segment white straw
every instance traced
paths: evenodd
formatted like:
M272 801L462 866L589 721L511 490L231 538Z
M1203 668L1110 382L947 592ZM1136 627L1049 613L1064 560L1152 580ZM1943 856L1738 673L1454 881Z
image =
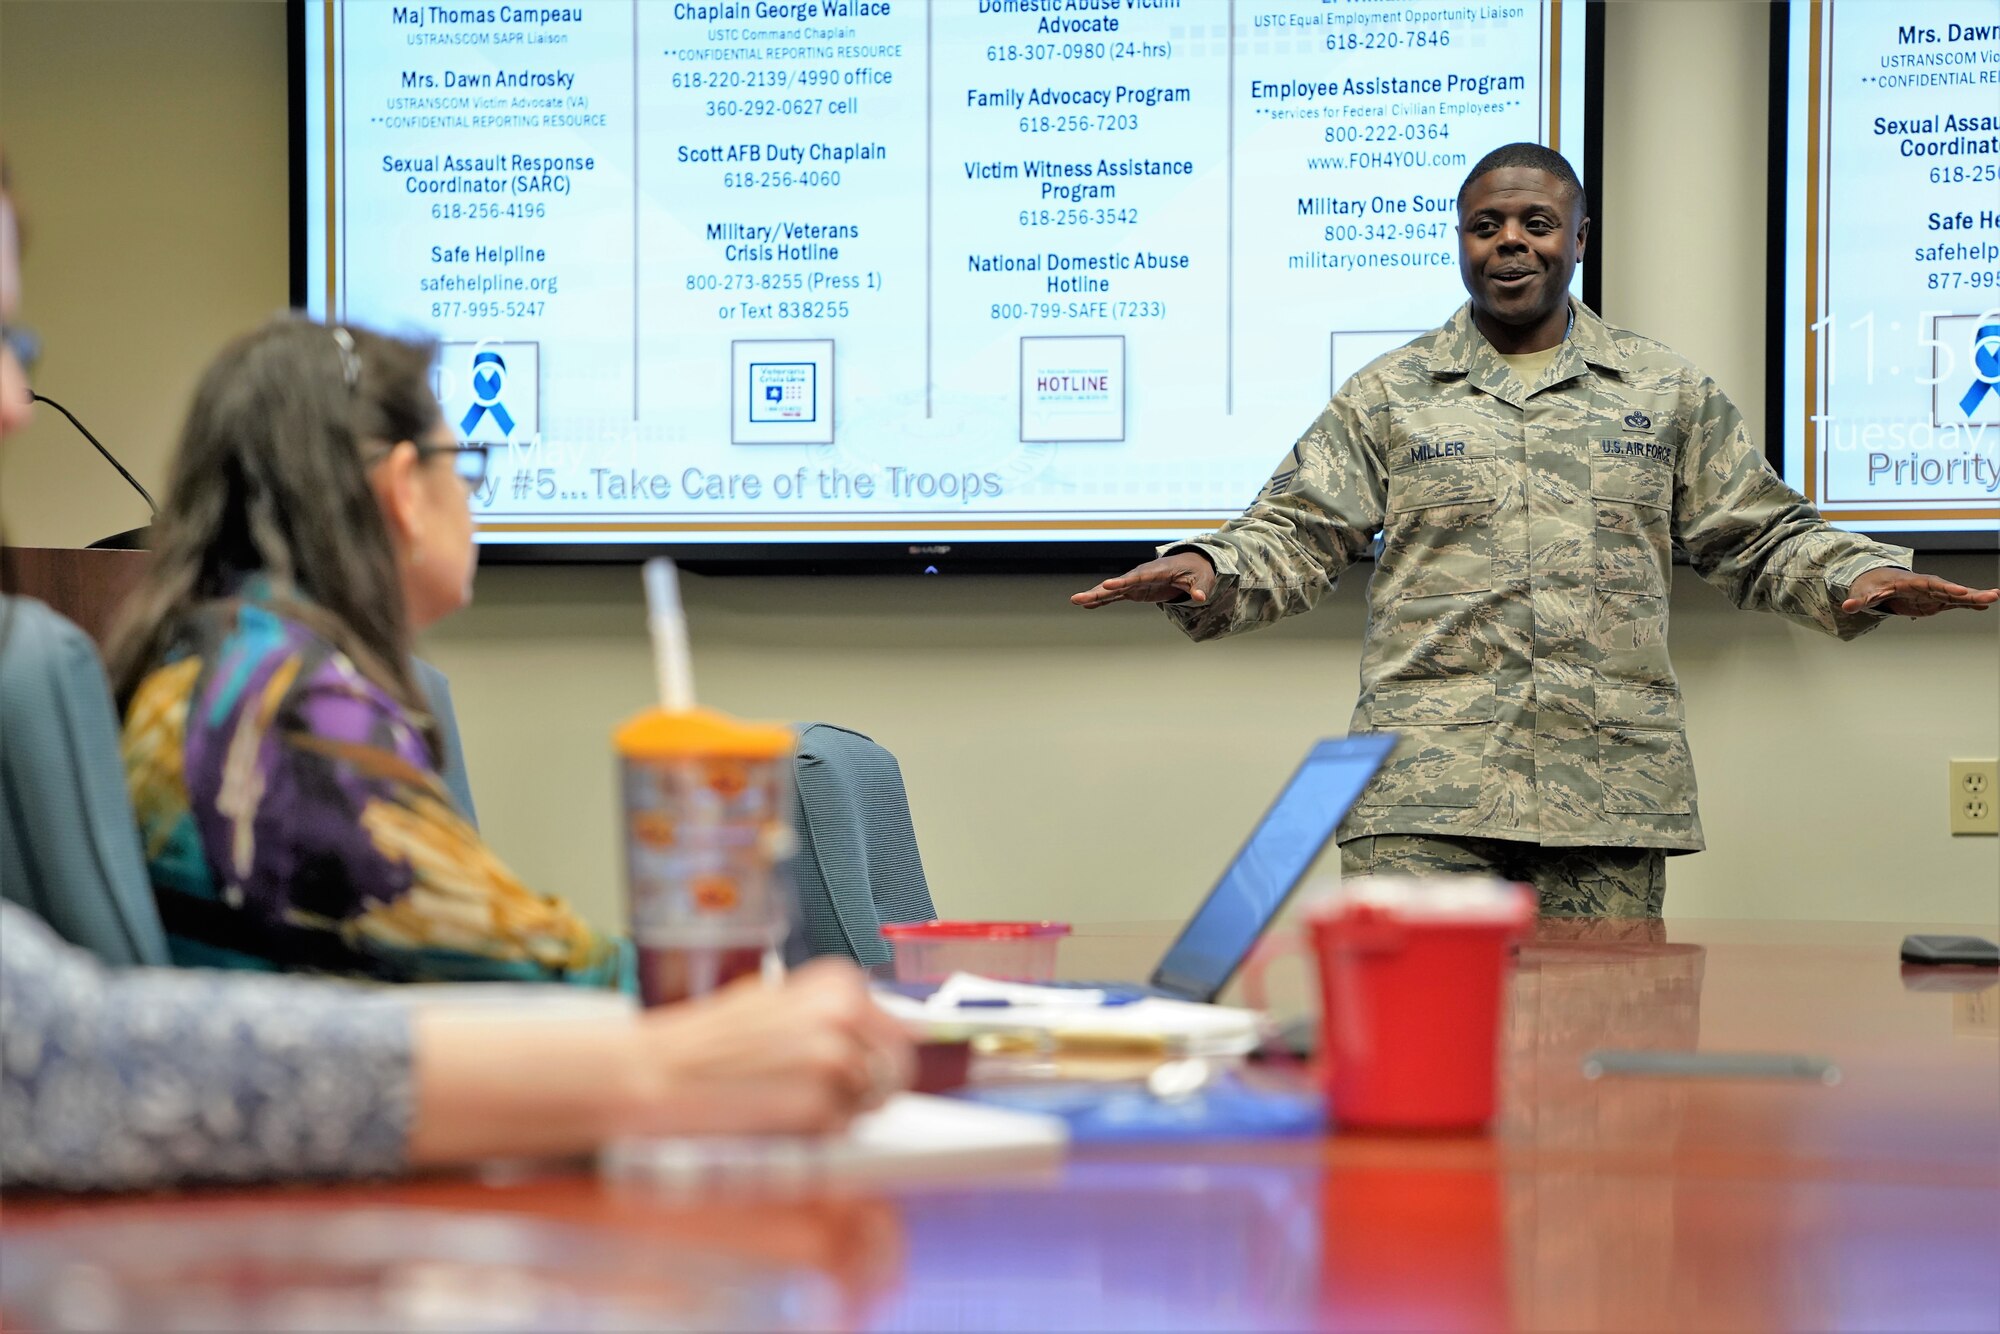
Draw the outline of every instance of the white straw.
M648 618L661 706L668 712L686 712L694 707L694 691L687 628L679 591L677 568L672 560L655 557L644 564L643 573L648 605Z

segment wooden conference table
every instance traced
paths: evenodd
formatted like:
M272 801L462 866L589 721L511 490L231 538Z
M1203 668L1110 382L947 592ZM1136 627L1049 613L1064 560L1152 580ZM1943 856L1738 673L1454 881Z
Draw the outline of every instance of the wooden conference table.
M846 1197L680 1201L602 1182L580 1167L379 1185L224 1191L93 1201L9 1197L0 1226L6 1252L76 1237L121 1237L110 1253L227 1235L269 1237L331 1221L385 1235L453 1237L482 1256L495 1318L517 1320L537 1303L533 1263L617 1287L667 1273L761 1297L705 1316L720 1325L831 1324L876 1329L2000 1329L2000 980L1990 971L1947 988L1899 968L1896 924L1548 922L1523 953L1513 989L1503 1116L1490 1138L1355 1136L1152 1150L1078 1151L1057 1175ZM1581 1057L1603 1047L1794 1053L1831 1058L1840 1082L1583 1076ZM1156 958L1167 923L1085 928L1064 947L1070 976L1133 976Z

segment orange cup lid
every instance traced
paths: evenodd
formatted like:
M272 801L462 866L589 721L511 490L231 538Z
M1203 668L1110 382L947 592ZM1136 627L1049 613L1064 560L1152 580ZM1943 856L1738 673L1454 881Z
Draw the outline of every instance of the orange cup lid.
M621 755L633 758L673 759L714 757L766 761L791 754L795 743L793 732L782 724L745 722L715 711L701 708L672 713L656 708L643 712L621 725L614 733L614 744Z

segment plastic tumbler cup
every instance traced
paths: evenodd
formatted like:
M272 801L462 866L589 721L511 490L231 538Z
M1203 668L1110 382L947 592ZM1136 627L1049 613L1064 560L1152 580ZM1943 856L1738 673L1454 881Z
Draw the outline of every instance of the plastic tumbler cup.
M1416 1130L1474 1130L1488 1125L1496 1113L1501 1026L1515 947L1535 918L1535 897L1528 887L1474 876L1416 880L1370 876L1304 908L1304 932L1318 970L1320 1017L1319 1075L1328 1095L1330 1118L1341 1127ZM1253 1005L1262 1006L1261 972L1275 952L1265 952L1254 962L1246 981Z
M650 710L622 725L613 738L619 755L627 853L628 909L642 1000L648 1006L668 1004L705 994L746 975L774 978L782 972L782 947L790 925L793 897L786 865L796 840L790 823L794 734L783 726L742 722L712 711L696 709L679 712Z

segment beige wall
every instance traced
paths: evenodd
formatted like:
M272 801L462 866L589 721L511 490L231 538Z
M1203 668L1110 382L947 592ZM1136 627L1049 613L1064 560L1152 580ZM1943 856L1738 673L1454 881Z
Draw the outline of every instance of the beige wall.
M751 715L838 720L874 733L903 759L929 873L946 914L1107 919L1174 916L1187 911L1312 735L1342 731L1353 697L1362 615L1359 584L1343 588L1313 615L1235 642L1192 648L1154 613L1126 607L1086 616L1063 603L1072 581L1041 578L936 581L747 579L693 581L688 591L698 670L708 700ZM6 0L0 4L0 123L35 223L26 313L53 345L42 386L85 414L151 484L160 477L174 412L207 350L285 300L283 18L275 5ZM1951 840L1944 832L1945 758L2000 753L2000 615L1895 625L1851 646L1731 606L1683 570L1673 603L1673 642L1687 693L1712 850L1672 864L1672 914L2000 921L2000 840ZM1763 419L1766 11L1759 4L1678 0L1610 6L1605 313L1667 341L1711 369L1755 423ZM485 823L496 845L532 883L571 894L601 921L615 921L616 862L606 732L645 700L649 679L635 570L510 568L482 575L477 607L436 632L425 650L452 675ZM138 521L137 503L51 418L8 451L3 506L18 540L74 543ZM1926 560L1926 566L1968 582L1995 583L1992 556Z
M41 333L49 349L35 387L73 410L157 496L180 413L201 368L225 340L286 305L288 298L285 16L281 3L126 0L0 0L0 139L11 162L27 235L22 320ZM27 543L78 544L145 522L146 506L56 413L45 411L9 449L0 480L10 538Z

